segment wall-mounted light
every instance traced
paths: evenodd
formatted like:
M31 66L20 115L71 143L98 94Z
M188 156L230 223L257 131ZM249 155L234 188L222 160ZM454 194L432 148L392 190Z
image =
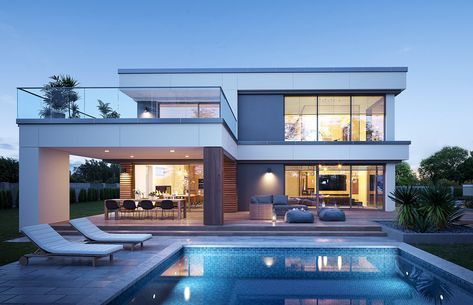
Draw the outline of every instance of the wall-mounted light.
M145 113L148 113L149 112L149 108L147 107L145 107L144 110Z
M272 169L271 168L267 168L266 171L267 174L272 173Z
M128 173L127 172L127 169L123 167L121 169L121 173L124 174Z

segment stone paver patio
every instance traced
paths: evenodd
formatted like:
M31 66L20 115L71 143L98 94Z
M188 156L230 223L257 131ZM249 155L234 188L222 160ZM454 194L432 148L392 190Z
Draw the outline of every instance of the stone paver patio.
M275 236L255 237L233 236L229 237L207 236L183 238L169 237L154 237L145 244L144 250L122 251L116 254L112 264L106 259L100 260L95 268L91 266L91 261L87 259L59 258L41 258L33 259L28 266L21 266L16 262L0 267L0 304L96 304L101 304L110 300L115 296L129 287L133 283L148 273L168 257L178 251L184 245L227 245L263 247L341 247L362 247L385 246L399 247L438 265L442 266L469 281L473 282L473 272L448 262L405 244L392 241L388 238L378 237L279 237ZM82 240L77 236L69 236L68 239L76 241Z

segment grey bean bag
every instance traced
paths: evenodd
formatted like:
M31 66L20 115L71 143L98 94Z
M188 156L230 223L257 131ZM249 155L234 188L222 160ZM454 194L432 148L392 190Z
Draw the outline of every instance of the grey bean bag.
M285 221L288 223L312 223L314 222L314 218L313 214L309 211L302 209L293 209L288 211L287 211L285 215Z
M345 221L346 219L344 211L340 209L336 208L321 208L319 212L318 211L318 216L321 221Z

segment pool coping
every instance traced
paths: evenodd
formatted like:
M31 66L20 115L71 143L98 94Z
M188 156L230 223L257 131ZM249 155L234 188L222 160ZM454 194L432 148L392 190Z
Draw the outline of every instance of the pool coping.
M329 245L325 244L303 244L299 242L273 243L264 243L234 242L231 241L227 242L176 242L165 248L156 255L151 256L147 261L140 265L134 270L128 273L126 277L115 281L110 284L109 289L105 290L83 299L79 304L107 304L131 287L140 280L149 274L156 268L178 252L187 247L211 248L212 247L229 248L233 247L238 248L309 248L313 249L320 248L342 248L346 249L375 248L396 248L408 254L412 255L425 262L430 264L451 277L456 277L470 285L473 285L473 271L467 269L446 260L424 251L402 242L388 242L369 244L371 243L359 243L349 244L345 242L335 242Z

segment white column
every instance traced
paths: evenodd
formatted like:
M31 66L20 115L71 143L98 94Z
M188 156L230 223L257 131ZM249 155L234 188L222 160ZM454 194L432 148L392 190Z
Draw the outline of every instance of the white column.
M65 152L52 149L33 147L20 147L20 174L19 172L20 205L19 209L20 215L20 227L44 223L50 223L69 220L69 154Z
M395 98L394 94L388 94L386 95L385 106L385 135L386 141L394 141L395 139Z
M394 201L389 198L388 195L395 190L395 163L387 163L385 167L385 211L394 211L395 209L395 205Z

